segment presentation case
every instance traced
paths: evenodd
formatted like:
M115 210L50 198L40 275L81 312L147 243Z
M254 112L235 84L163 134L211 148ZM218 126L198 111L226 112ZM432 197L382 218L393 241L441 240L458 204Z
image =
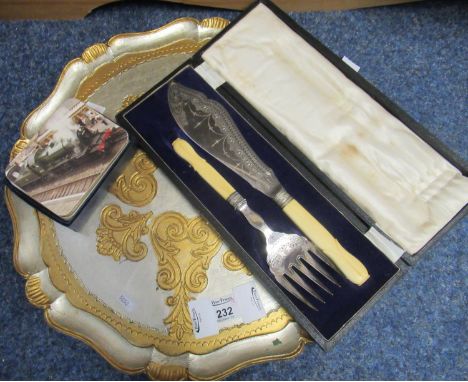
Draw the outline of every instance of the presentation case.
M269 1L260 1L252 5L235 21L194 56L117 116L118 120L197 206L254 274L323 348L329 349L349 328L422 254L447 229L467 213L468 182L466 165L395 104ZM312 237L322 260L328 244L333 241L365 268L369 277L358 282L338 271L340 267L320 262L338 282L339 287L318 275L330 294L316 287L323 302L309 295L314 309L284 289L271 273L265 251L265 239L201 174L173 149L176 139L187 141L199 157L225 178L274 231ZM249 154L255 152L253 162L259 160L268 167L261 172L270 176L272 170L283 190L287 190L286 199L270 195L259 185L258 172L249 171ZM235 126L242 148L236 156L229 143L232 133L222 134L225 124ZM197 135L190 131L195 120L205 125L206 134ZM318 225L303 217L299 219L294 213L303 210L313 216ZM288 208L292 198L303 209ZM174 88L180 92L174 96Z

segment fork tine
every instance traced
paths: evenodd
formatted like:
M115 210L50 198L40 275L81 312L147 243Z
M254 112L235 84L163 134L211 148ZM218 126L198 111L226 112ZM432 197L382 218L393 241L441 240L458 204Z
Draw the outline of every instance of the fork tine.
M327 271L325 269L310 253L306 252L304 252L304 254L300 256L306 263L317 271L323 276L338 287L342 287L341 286L331 274ZM311 252L315 254L317 253L313 252ZM320 256L318 258L322 259Z
M304 264L300 259L294 263L294 267L298 270L297 271L301 273L308 278L308 279L316 284L322 289L328 293L328 294L333 295L333 293L321 282L319 278L312 273Z
M283 276L280 280L276 279L282 286L285 289L294 296L306 305L308 306L315 311L319 311L318 310L314 305L304 298L302 294L288 279Z
M332 261L324 254L322 250L321 250L312 243L309 240L308 245L308 251L312 253L331 268L337 272L339 272L338 270Z
M327 255L326 255L313 243L309 241L307 247L308 251L312 253L316 256L331 268L336 271L338 272L338 270L333 262L329 259Z
M288 276L302 288L322 303L326 303L325 302L321 296L310 286L303 280L299 274L298 274L296 269L291 269L287 274Z

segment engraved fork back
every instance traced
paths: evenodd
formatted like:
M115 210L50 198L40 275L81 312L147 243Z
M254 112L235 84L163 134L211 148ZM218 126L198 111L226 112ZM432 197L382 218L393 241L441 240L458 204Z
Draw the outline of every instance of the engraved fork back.
M264 221L261 216L249 208L247 202L218 171L202 158L198 154L188 142L178 137L172 144L175 151L178 155L190 164L193 168L220 196L228 202L247 219L250 224L265 236L265 249L269 268L277 282L297 298L316 311L317 309L306 296L310 295L320 302L325 303L321 295L315 290L316 287L332 295L332 291L309 269L306 264L334 284L339 285L333 277L314 257L315 247L305 238L295 234L289 234L273 231ZM314 283L315 288L310 283Z

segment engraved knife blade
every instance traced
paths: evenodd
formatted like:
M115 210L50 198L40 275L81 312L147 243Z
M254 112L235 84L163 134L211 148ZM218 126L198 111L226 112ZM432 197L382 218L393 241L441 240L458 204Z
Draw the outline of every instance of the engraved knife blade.
M171 113L178 125L192 141L244 179L253 187L274 200L282 207L290 201L291 197L280 183L272 169L263 162L252 149L239 130L226 108L218 102L212 99L208 99L203 93L174 82L170 82L168 89L168 102Z

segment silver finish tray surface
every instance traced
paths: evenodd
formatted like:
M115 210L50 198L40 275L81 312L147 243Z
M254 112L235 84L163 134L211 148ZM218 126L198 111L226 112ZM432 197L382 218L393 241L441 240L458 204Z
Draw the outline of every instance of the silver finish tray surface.
M123 158L71 229L59 225L32 208L6 188L5 195L14 230L14 263L17 270L26 280L26 296L33 305L44 310L45 319L49 325L90 345L115 367L126 373L147 373L152 379L210 379L221 378L244 367L269 360L289 358L298 355L309 340L300 327L278 303L259 285L259 290L267 312L267 317L254 322L223 328L218 335L201 339L194 339L186 302L199 296L219 297L228 294L233 287L256 279L164 174L142 151L133 150ZM113 119L117 113L186 60L229 23L220 17L200 21L184 17L150 32L118 35L108 41L88 47L80 58L70 61L64 69L52 94L28 116L21 127L20 136L10 155L15 156L33 135L65 99L73 97L105 107L105 115Z

